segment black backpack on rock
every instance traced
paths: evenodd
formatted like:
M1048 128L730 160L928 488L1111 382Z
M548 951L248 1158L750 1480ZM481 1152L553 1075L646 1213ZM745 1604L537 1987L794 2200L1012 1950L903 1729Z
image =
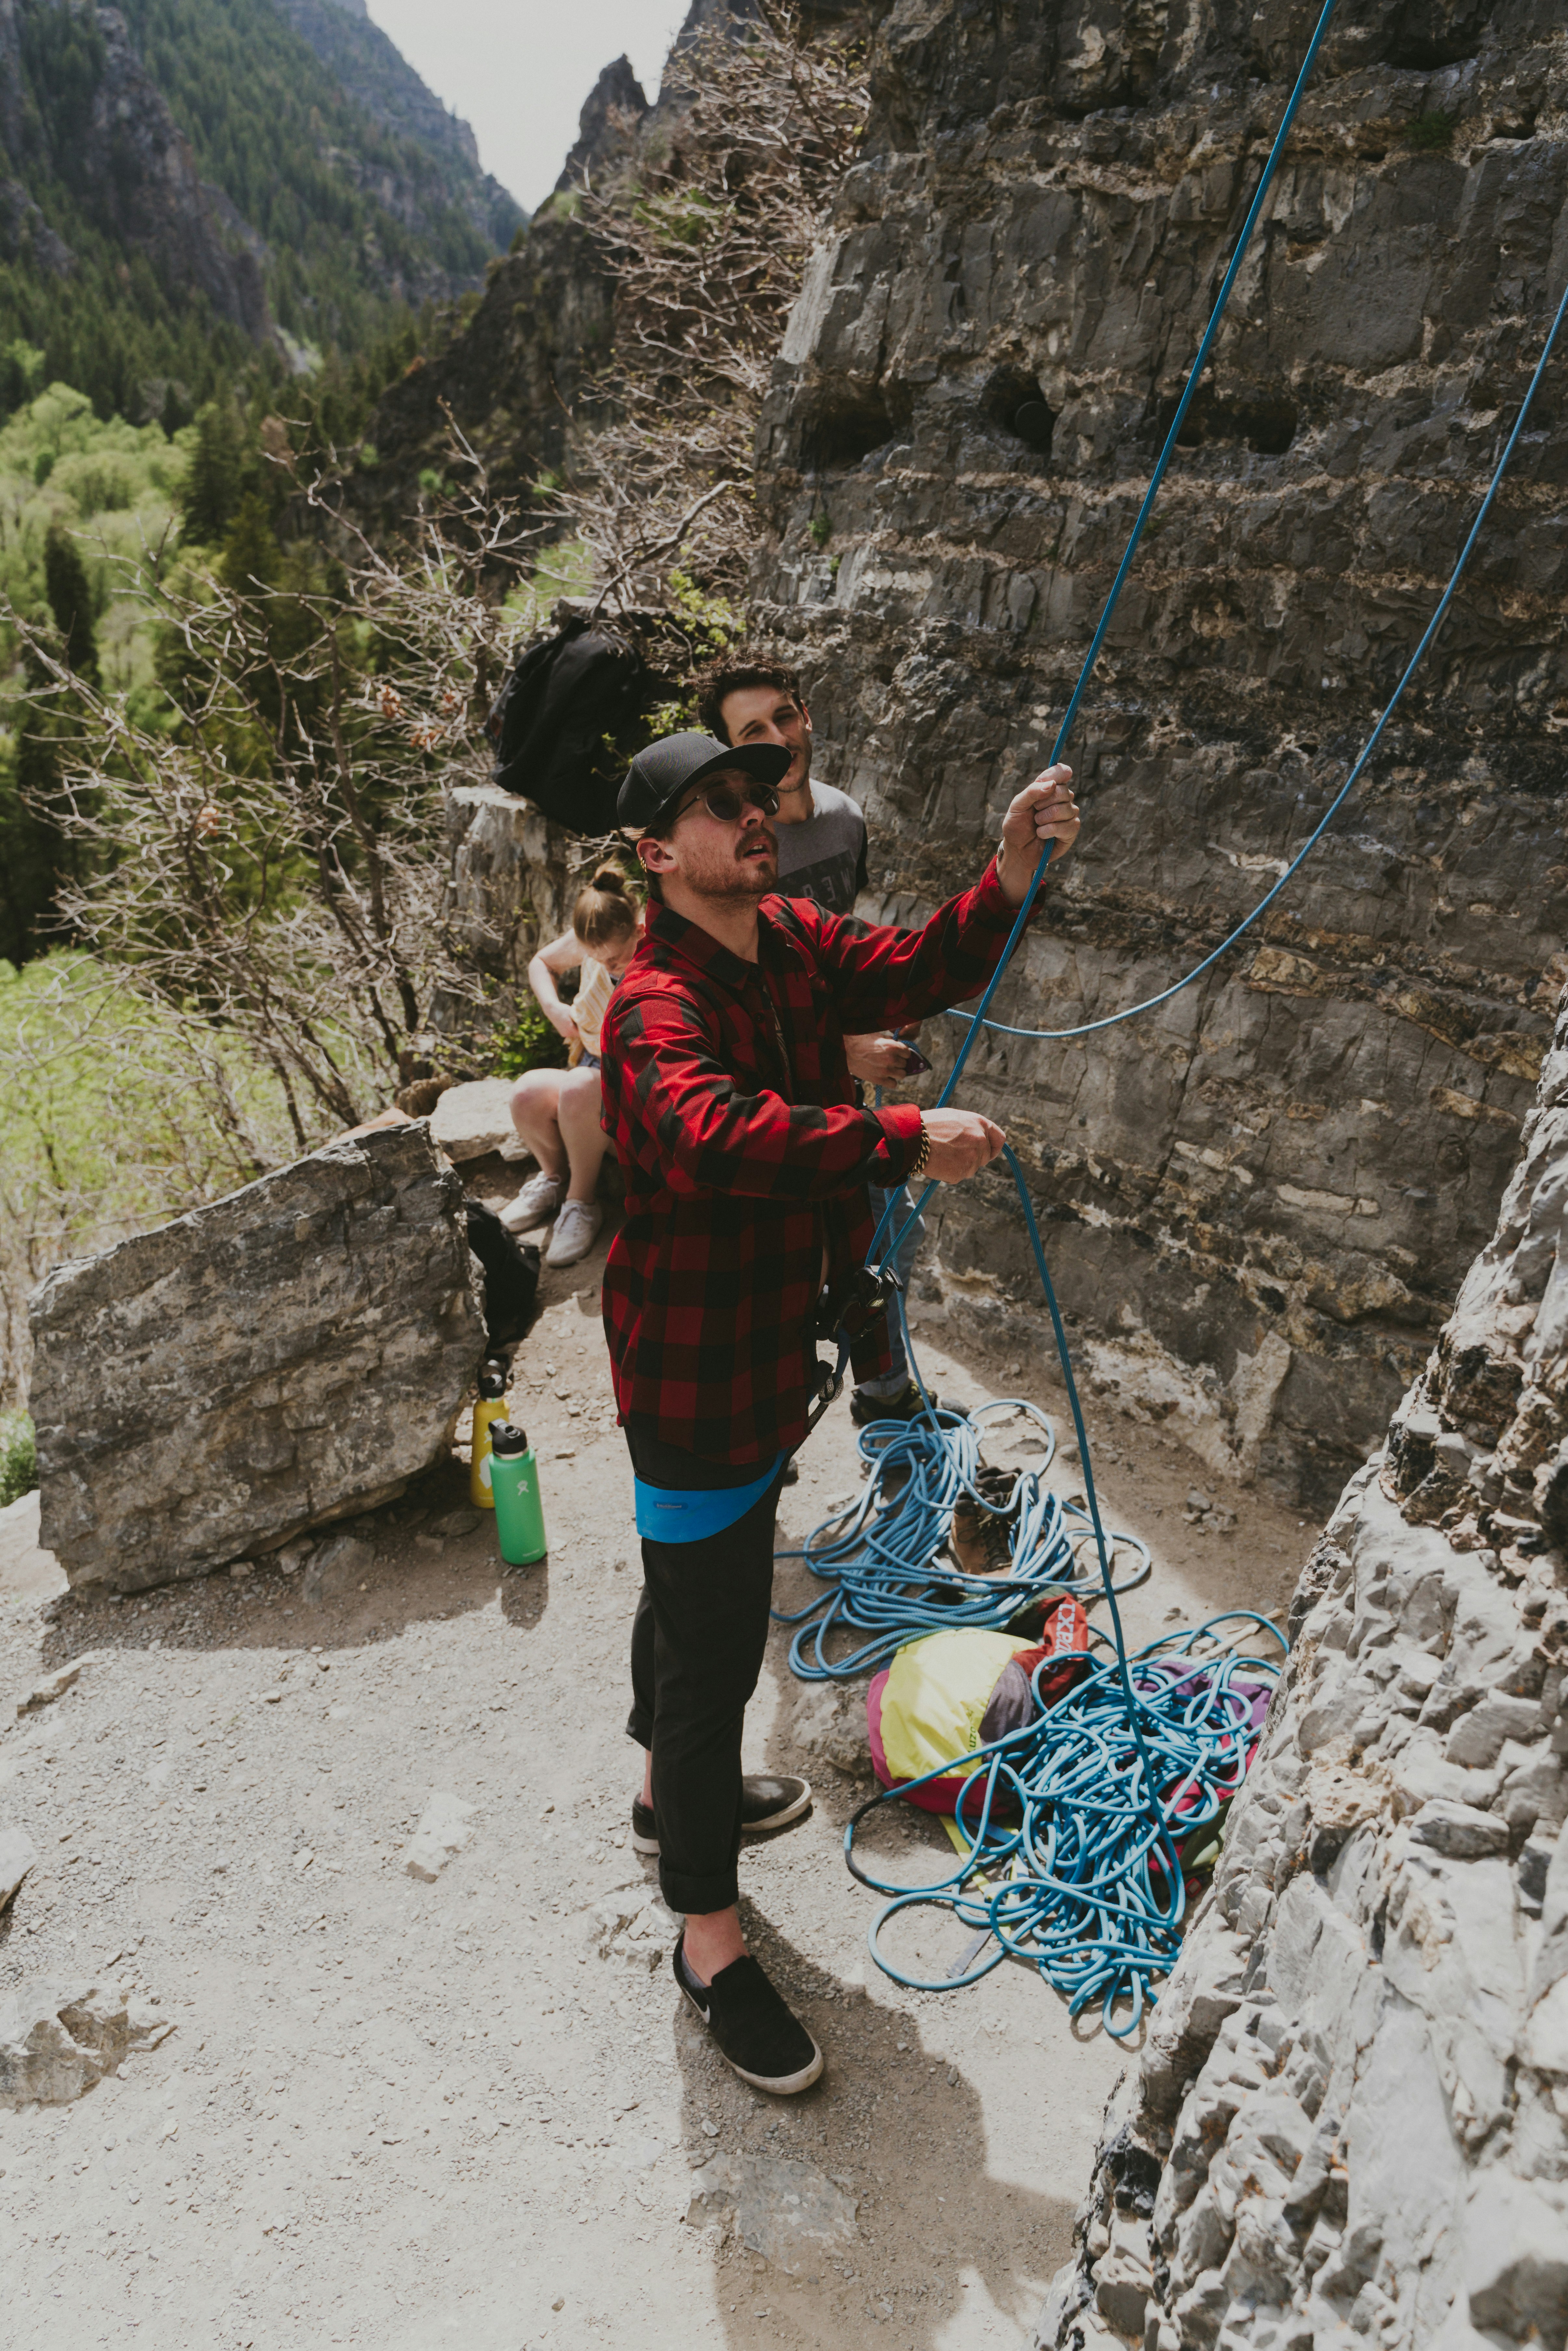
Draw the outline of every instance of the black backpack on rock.
M509 1344L524 1336L534 1313L540 1274L540 1250L535 1243L519 1243L502 1223L497 1213L472 1196L465 1203L468 1246L483 1269L486 1352Z
M629 758L640 746L647 716L666 687L632 643L606 623L573 614L553 634L530 648L519 660L491 713L487 729L496 750L491 779L501 789L525 798L556 823L580 834L601 836L614 828L616 795Z

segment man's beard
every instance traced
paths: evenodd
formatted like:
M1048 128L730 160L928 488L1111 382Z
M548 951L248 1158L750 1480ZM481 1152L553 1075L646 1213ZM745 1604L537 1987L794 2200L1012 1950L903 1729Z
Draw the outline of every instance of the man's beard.
M733 852L727 858L716 857L711 864L689 877L689 885L700 895L716 900L758 899L778 888L778 838L769 825L758 829L771 853L767 858ZM754 846L759 835L756 831L747 836L747 846Z
M791 798L809 789L810 779L811 747L809 741L796 756L801 763L801 772L797 778L792 767L787 774L784 782L776 788L783 798Z

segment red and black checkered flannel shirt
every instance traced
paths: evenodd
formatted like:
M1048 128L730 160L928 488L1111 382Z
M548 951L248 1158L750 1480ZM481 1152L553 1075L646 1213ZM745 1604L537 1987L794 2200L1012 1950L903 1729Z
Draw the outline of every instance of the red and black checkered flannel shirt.
M626 1180L626 1221L610 1249L601 1298L620 1414L646 1416L661 1441L727 1464L763 1463L802 1439L814 1385L814 1329L824 1249L833 1289L864 1259L873 1234L864 1186L902 1183L918 1152L920 1116L915 1104L858 1108L842 1040L918 1020L977 993L994 967L1013 920L992 868L979 885L944 904L921 931L878 927L825 913L813 901L767 897L760 909L758 965L747 964L667 907L650 905L647 936L612 999L601 1030L603 1120ZM861 1379L887 1369L886 1339L879 1323L852 1359Z

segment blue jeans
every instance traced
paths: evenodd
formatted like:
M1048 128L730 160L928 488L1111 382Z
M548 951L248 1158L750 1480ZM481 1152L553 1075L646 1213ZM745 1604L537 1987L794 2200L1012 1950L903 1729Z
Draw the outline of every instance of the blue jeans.
M899 1186L895 1194L876 1186L867 1187L873 1219L880 1223L891 1199L895 1202L888 1238L907 1222L909 1228L890 1260L904 1287L905 1306L915 1260L925 1230L923 1217L912 1220L914 1203L906 1187ZM873 1380L856 1383L855 1394L886 1402L904 1393L911 1375L895 1308L890 1307L888 1311L888 1336L893 1358L889 1373Z

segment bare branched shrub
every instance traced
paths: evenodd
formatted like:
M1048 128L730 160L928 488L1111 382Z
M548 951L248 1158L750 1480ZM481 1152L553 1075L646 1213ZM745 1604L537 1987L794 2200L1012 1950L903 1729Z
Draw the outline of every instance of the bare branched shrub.
M754 435L773 362L833 190L857 152L868 100L863 44L803 33L799 10L783 0L767 0L739 32L710 26L670 60L665 87L682 108L672 131L643 139L632 161L601 188L585 187L581 202L617 278L614 360L594 388L611 415L587 445L584 473L557 494L557 507L591 551L601 592L610 605L667 601L672 572L684 573L709 595L737 597L758 538L752 484Z
M185 1029L219 1120L226 1116L208 1050L214 1037L239 1039L277 1088L297 1150L382 1108L398 1085L464 1061L464 1037L486 1024L486 960L470 918L458 934L449 921L444 785L482 780L489 765L483 723L528 616L499 602L496 583L517 575L526 550L517 528L488 502L476 462L472 485L392 559L359 539L347 564L303 540L282 551L262 533L252 569L231 551L218 576L183 572L143 587L160 623L160 671L173 713L147 716L136 697L111 697L68 669L59 650L17 622L44 684L33 697L55 730L67 831L80 846L91 883L64 892L60 913L106 977Z

